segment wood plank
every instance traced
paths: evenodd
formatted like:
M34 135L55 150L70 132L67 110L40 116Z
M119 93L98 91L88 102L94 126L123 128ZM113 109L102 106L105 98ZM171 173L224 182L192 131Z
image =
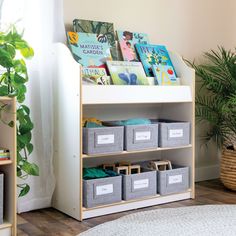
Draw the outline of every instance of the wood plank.
M223 186L219 180L213 180L201 182L196 184L196 199L192 199L176 202L166 204L129 211L103 216L93 218L85 220L82 223L52 208L49 208L41 210L25 213L20 214L20 217L24 219L27 222L23 222L21 218L19 221L18 230L18 236L39 235L47 235L74 236L82 232L99 224L107 222L129 214L156 209L165 208L172 208L188 206L211 204L224 204L230 202L233 204L236 204L235 192L228 190ZM48 229L45 229L44 224L45 220L49 220L54 226L54 228L62 229L58 226L62 224L64 225L62 231L58 233L58 231L55 232L52 227ZM33 232L37 233L39 234L30 234Z
M2 160L4 161L0 161L0 165L8 165L13 163L13 161L11 160Z

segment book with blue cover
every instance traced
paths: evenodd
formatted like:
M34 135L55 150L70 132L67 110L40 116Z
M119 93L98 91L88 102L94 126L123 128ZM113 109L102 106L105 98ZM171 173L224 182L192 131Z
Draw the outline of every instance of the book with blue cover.
M174 70L172 66L164 65L152 65L152 71L153 71L156 82L155 84L160 85L178 85L178 82L174 72Z
M117 33L119 43L122 55L124 61L139 61L135 49L135 44L139 43L140 44L148 44L149 42L148 35L144 33L133 32L127 31L122 31L118 30Z
M107 65L114 85L149 85L148 81L147 79L142 65L141 62L137 62L119 61L107 61Z
M76 61L85 67L100 68L105 68L105 65L106 61L111 60L110 46L109 46L107 38L103 36L101 38L99 35L87 33L67 32L68 42L69 45L71 49L73 55Z
M154 65L166 65L171 66L174 68L170 58L167 50L165 46L161 45L141 44L136 44L135 46L140 59L144 67L145 72L148 77L152 77L153 76L152 67ZM174 70L175 75L176 77L176 74Z

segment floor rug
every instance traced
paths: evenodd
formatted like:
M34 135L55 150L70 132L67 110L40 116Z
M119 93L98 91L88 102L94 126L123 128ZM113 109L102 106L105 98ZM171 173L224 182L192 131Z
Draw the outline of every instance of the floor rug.
M159 209L130 214L113 221L102 224L90 229L80 234L80 236L153 236L195 236L236 236L236 205L207 205L203 206L197 206L174 208Z

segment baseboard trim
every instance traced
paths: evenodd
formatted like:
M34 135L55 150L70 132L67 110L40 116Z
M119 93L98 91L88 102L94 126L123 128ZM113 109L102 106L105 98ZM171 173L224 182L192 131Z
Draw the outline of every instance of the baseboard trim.
M219 178L220 174L220 168L218 164L217 165L213 165L198 167L195 169L195 181L197 182L206 180L215 179Z

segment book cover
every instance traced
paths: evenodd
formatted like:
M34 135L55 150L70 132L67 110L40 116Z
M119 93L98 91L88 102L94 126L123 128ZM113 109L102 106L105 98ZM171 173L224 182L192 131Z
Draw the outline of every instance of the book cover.
M117 34L120 47L122 55L124 61L138 61L138 57L135 50L135 46L134 45L138 43L139 44L148 44L149 42L148 35L144 33L133 32L125 31L117 31Z
M178 85L176 76L175 75L174 71L172 66L164 65L153 65L152 68L152 70L154 74L155 80L156 78L156 83L154 84L163 85Z
M97 68L83 67L82 72L82 77L84 84L93 84L106 85L110 84L109 79L110 81L109 76L107 76L106 70L103 68Z
M111 60L110 48L106 37L101 38L95 34L82 33L72 32L67 32L68 42L75 60L85 67L101 68L105 68L105 64L107 60Z
M83 67L82 72L82 77L83 79L86 78L96 79L103 76L107 75L106 72L107 71L103 68L97 68L87 67Z
M101 36L99 37L107 37L109 44L112 57L113 60L118 60L118 56L115 38L115 34L114 27L113 23L96 21L79 19L74 19L73 22L73 27L75 32L92 33L99 35Z
M174 68L170 58L167 50L165 46L161 45L141 44L136 44L135 46L138 53L140 59L144 67L144 69L146 73L146 75L151 77L153 76L152 67L154 65L165 65L172 66ZM176 77L176 74L174 70L174 72Z
M118 61L107 61L107 65L114 85L149 85L148 81L147 79L142 65L141 62L136 62Z

